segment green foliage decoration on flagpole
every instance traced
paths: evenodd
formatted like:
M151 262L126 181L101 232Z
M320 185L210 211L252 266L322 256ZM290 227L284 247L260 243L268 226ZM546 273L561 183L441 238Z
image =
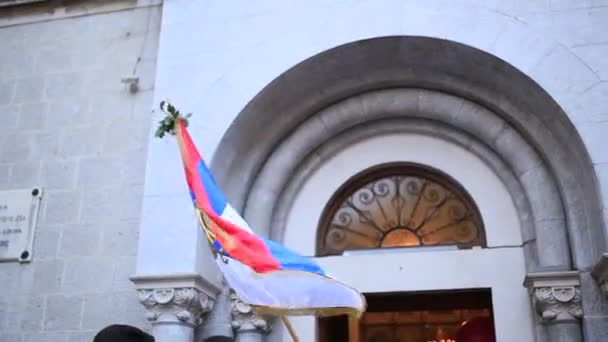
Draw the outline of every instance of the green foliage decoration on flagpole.
M189 123L188 119L193 115L190 113L183 115L172 104L167 101L161 101L160 106L161 111L167 115L159 122L159 126L156 131L155 137L162 139L166 134L175 135L176 133L175 128L178 120L182 120L187 128Z

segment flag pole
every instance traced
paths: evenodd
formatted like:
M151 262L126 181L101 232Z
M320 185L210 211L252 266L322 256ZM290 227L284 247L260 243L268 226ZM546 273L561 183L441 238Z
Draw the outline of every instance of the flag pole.
M290 334L292 339L294 342L298 342L300 341L291 323L287 317L288 316L282 315L281 318L283 322L287 328L289 333Z
M188 119L191 114L188 114L184 116L171 104L163 100L160 104L160 109L168 115L161 121L159 126L155 133L155 136L162 139L166 134L176 135L178 125L179 121L183 121L186 126L188 125ZM198 208L195 209L200 226L204 230L211 252L216 258L218 257L223 258L221 251L216 251L213 245L213 240L215 240L214 232L210 228L202 214ZM285 315L281 315L281 318L288 330L293 342L300 342L300 341L290 321ZM178 136L178 145L182 144Z

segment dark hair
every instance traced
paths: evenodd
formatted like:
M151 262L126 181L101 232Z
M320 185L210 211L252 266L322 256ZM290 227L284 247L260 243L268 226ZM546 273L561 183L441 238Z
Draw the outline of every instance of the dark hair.
M135 327L126 325L111 325L101 330L100 330L94 338L93 342L153 342L155 341L154 337Z

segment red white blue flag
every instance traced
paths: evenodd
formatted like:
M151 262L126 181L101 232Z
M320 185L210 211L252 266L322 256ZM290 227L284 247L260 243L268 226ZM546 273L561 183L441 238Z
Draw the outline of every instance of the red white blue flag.
M316 314L327 315L348 313L358 315L365 310L365 300L358 291L328 276L324 270L311 258L302 256L273 241L257 236L245 221L228 202L218 187L211 173L196 148L187 130L183 120L177 120L176 134L185 168L186 178L195 207L201 216L203 225L216 256L216 261L228 284L244 302L254 306L260 311L275 314Z

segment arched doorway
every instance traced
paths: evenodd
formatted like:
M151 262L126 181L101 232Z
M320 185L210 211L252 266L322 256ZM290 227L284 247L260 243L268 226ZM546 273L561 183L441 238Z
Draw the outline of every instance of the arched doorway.
M340 255L350 251L368 251L386 248L432 249L432 247L466 249L486 246L483 222L478 209L471 197L463 188L447 175L427 167L406 163L393 163L379 165L352 177L331 198L323 213L317 234L317 256ZM401 342L456 341L459 329L469 321L487 318L490 322L493 314L490 288L414 293L375 293L367 294L368 309L360 321L349 320L345 317L321 318L318 323L318 339L322 342L348 341L352 342L397 341Z
M478 287L479 283L491 283L493 299L507 295L505 284L511 289L519 289L517 304L530 307L527 291L521 286L526 274L544 272L558 280L574 271L579 281L568 285L589 298L599 298L597 286L591 281L589 270L605 248L600 201L588 154L575 129L557 104L531 79L505 62L482 51L460 44L438 39L418 37L385 37L351 43L314 56L291 69L260 92L241 113L223 138L212 166L230 200L245 213L247 219L262 234L283 242L303 253L315 255L316 224L332 194L352 176L372 166L390 162L415 162L436 168L463 184L479 207L486 231L487 249L473 250L481 253L507 251L514 253L493 259L481 254L470 258L469 270L461 271L473 284L452 282L452 289ZM563 324L546 325L535 314L524 317L528 324L537 324L536 339L541 341L546 334L574 336L573 342L581 339L580 316L567 313ZM475 264L479 257L503 268L500 281L483 277L483 273L493 274ZM410 280L399 284L399 290L430 289L437 286L437 278L422 278L416 287ZM423 253L429 262L441 264L453 256L438 253ZM499 339L510 329L499 322L506 318L496 317ZM463 160L480 166L475 174L467 173ZM386 252L382 260L392 267L405 267L390 262L394 255ZM584 314L600 313L603 309L590 304ZM328 167L335 168L324 178L314 179ZM494 309L503 313L509 311L494 300ZM579 306L586 301L574 296L572 305ZM535 298L535 308L542 312L544 304ZM323 262L338 263L338 257L326 257ZM417 146L403 155L403 146ZM540 294L534 284L530 286L532 295ZM458 250L459 256L470 255L467 250ZM347 154L338 166L331 163ZM358 156L352 154L353 146L360 149ZM418 270L416 264L406 264L408 268ZM297 207L304 197L306 207ZM400 146L387 152L386 146ZM305 197L312 188L314 196ZM357 164L362 155L366 161ZM494 184L490 192L487 184Z
M463 336L463 326L480 321L484 322L483 331L475 331L489 338L486 342L494 341L493 316L491 293L489 289L477 289L444 292L391 293L367 294L368 310L360 320L349 319L345 316L327 317L318 319L318 342L446 342L459 341L459 335Z
M296 195L287 217L283 242L302 253L314 256L317 251L331 254L317 259L330 274L356 287L367 295L392 294L391 301L396 301L422 293L441 293L448 298L456 292L485 290L489 293L492 312L496 319L498 340L533 341L532 316L526 289L521 285L526 273L522 236L516 208L506 187L486 163L466 149L441 138L416 132L400 132L369 137L342 149L324 162L309 176ZM455 216L472 218L476 225L466 227L467 233L457 237L465 244L453 241L459 232L444 235L439 246L422 245L386 248L361 248L368 240L339 239L340 249L331 240L329 245L319 243L331 239L337 229L334 218L339 221L343 203L362 193L370 194L365 189L390 175L403 177L399 182L407 187L407 179L421 185L425 182L443 190L444 197L437 193L437 198L455 198L461 211ZM431 210L413 210L415 218L410 227L425 227L432 231L438 222L420 219L435 212L432 200L422 202ZM360 221L370 221L358 213L340 226L367 233L369 225ZM295 322L299 331L314 331L315 319L302 319ZM382 214L378 207L365 207L364 203L354 205L367 216ZM396 308L395 312L410 312L415 308ZM462 310L471 308L452 306L444 310ZM306 336L307 340L315 340L315 334ZM421 198L413 195L414 204ZM317 228L320 222L329 226ZM452 220L439 215L440 220ZM404 209L408 206L404 203L399 206ZM381 310L370 306L371 311ZM348 225L349 221L359 226Z

